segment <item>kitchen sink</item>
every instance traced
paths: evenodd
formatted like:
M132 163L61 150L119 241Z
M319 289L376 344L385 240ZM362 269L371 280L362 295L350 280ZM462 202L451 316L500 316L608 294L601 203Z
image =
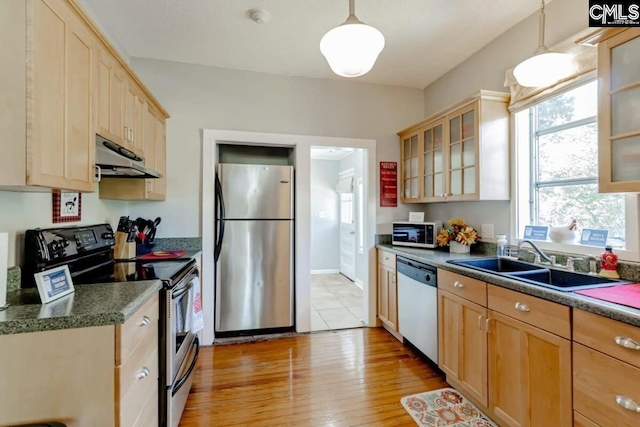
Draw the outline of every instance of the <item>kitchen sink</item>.
M490 258L485 258L458 260L452 260L446 261L452 264L459 265L490 273L535 285L541 286L561 291L573 291L594 288L611 286L617 284L627 284L628 282L604 278L583 273L555 269L525 262L501 258L494 257Z
M503 258L491 257L493 258L482 258L458 260L448 260L449 263L468 267L489 272L517 272L524 271L539 270L543 267L534 264Z

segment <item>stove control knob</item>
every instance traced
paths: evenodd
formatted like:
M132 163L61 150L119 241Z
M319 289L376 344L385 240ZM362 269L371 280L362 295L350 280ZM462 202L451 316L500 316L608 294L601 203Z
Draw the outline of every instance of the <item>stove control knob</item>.
M103 234L102 232L101 238L104 240L110 240L114 239L114 233L112 232L104 232Z

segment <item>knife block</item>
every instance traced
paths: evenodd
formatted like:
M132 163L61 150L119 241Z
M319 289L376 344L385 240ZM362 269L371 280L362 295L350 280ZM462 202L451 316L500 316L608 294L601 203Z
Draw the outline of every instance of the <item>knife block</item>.
M136 247L135 242L127 242L128 234L123 232L116 232L115 236L114 259L130 259L135 258L136 254Z

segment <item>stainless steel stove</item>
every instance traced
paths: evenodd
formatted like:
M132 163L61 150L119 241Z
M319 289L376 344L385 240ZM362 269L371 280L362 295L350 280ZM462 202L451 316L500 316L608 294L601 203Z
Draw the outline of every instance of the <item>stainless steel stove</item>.
M190 329L190 295L194 290L194 284L200 274L194 259L158 260L113 260L114 233L109 223L89 226L26 230L25 239L24 264L22 282L22 287L34 287L33 273L67 264L75 285L111 282L124 282L146 280L161 280L164 285L160 295L159 362L160 369L158 383L160 427L177 427L192 383L199 350L199 339Z

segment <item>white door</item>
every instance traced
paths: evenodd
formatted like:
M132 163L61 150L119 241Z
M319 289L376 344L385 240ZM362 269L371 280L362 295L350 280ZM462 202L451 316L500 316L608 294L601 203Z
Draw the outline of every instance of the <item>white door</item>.
M354 212L354 193L340 193L340 272L345 276L351 280L355 280L355 254L356 249L355 228L354 221L355 217Z

